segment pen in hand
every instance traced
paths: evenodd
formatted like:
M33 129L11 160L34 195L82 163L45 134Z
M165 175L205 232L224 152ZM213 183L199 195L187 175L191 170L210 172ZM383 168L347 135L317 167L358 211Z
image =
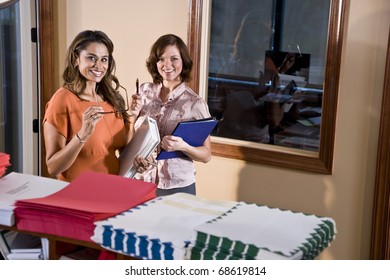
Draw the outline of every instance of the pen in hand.
M139 93L139 80L137 77L136 82L136 93Z

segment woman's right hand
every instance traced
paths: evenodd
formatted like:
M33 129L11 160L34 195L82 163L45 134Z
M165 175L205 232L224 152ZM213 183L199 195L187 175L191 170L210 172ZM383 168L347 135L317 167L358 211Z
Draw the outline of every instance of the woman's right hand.
M78 136L84 141L85 141L90 137L94 130L96 125L103 117L103 115L99 112L103 112L103 108L99 106L92 106L87 109L87 110L83 112L82 117L82 125L81 129L77 132Z
M142 107L142 98L140 94L138 93L134 93L132 96L132 100L130 108L130 114L134 116L138 116L140 111Z

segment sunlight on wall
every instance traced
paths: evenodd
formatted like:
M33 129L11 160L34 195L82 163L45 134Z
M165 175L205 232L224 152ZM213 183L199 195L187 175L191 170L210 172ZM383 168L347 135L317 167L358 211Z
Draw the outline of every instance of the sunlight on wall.
M335 197L336 195L334 182L329 178L324 178L325 191L324 192L324 204L325 208L327 211L331 211L331 209L333 209L335 201Z

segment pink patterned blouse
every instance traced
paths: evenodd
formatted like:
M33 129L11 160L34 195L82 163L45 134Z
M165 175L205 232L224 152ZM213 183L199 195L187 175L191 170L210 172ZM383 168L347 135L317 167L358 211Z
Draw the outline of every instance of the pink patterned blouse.
M162 102L160 95L162 84L145 83L140 86L140 93L142 97L143 105L134 128L137 129L142 123L146 116L150 116L157 121L161 138L172 133L178 122L192 120L201 119L210 117L210 115L207 103L198 95L185 83L180 84L175 90L170 93L167 102ZM189 158L173 158L175 159L157 160L157 167L147 171L142 174L138 174L137 178L147 181L153 181L158 184L158 188L165 189L179 188L188 186L195 182L195 178L196 172L193 160ZM160 150L159 146L155 154Z

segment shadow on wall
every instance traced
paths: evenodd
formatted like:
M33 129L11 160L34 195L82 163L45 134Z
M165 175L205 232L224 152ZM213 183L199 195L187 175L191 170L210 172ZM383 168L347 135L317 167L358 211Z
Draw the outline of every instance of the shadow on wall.
M237 190L237 200L249 203L255 203L261 205L266 205L270 207L275 207L283 209L288 209L294 211L320 215L329 211L329 208L325 205L326 187L322 184L318 184L318 178L314 175L302 172L302 176L295 176L295 178L290 176L285 176L286 179L280 177L277 170L273 169L266 174L259 172L258 165L245 165L241 170ZM274 171L277 175L271 175ZM304 183L300 182L304 179ZM313 180L313 184L309 183ZM294 171L295 173L300 171Z
M254 203L258 205L265 205L272 208L274 207L295 212L300 212L308 214L312 214L322 216L328 216L331 208L334 203L333 190L333 186L329 186L324 180L324 184L318 184L318 178L309 174L302 172L302 176L296 176L296 179L292 179L291 176L284 176L289 179L282 179L280 175L265 175L260 172L258 166L251 166L245 165L240 172L240 177L237 190L237 200L249 203ZM319 260L336 260L334 248L337 247L338 237L336 234L336 239L332 241L331 245L320 253L316 258ZM339 228L336 220L336 229ZM313 180L313 184L309 183ZM304 181L304 184L299 181Z

